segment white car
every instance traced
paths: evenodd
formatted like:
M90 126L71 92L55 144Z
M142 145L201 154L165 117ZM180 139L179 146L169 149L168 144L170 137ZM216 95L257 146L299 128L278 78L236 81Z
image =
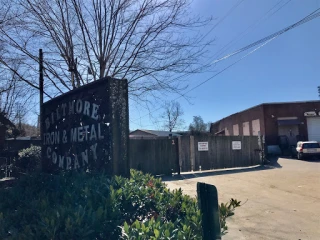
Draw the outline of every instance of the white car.
M297 154L297 159L300 159L298 160L308 157L312 157L316 156L320 157L320 144L316 141L299 141L297 144L296 150Z

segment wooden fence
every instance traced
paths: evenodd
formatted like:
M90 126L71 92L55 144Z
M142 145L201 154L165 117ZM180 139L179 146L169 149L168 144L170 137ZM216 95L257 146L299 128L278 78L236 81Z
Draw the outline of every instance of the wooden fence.
M41 140L6 140L5 143L5 149L9 151L17 151L17 152L23 149L31 147L31 145L40 146L41 146Z
M193 136L184 136L173 139L164 138L150 139L130 139L130 167L153 174L170 174L172 173L193 171L218 169L253 166L261 164L260 148L258 142L258 136L221 136L199 135ZM198 146L199 141L207 145L207 150L199 151Z
M150 173L155 175L166 174L170 174L173 172L179 172L178 155L178 138L173 139L163 138L158 138L156 139L130 139L129 146L130 144L130 149L129 153L130 159L130 168L138 169L146 173Z
M130 168L138 169L146 173L150 173L156 175L194 171L205 170L252 166L261 164L262 160L260 154L261 147L259 147L257 136L221 136L199 135L193 136L184 136L172 139L166 138L144 139L130 139L129 143L130 147L129 151L130 163ZM7 149L11 151L18 151L31 145L40 145L40 140L28 141L6 141ZM198 151L198 142L207 143L208 151ZM232 147L232 142L241 142L241 149L234 150Z
M184 172L194 170L192 171L205 170L217 169L252 166L261 164L260 149L257 136L221 136L199 135L187 136L179 138L179 144L180 150L179 157L180 155L179 161L181 169ZM198 146L199 141L208 146L208 149L203 151L199 151ZM233 144L237 147L241 149L233 149Z

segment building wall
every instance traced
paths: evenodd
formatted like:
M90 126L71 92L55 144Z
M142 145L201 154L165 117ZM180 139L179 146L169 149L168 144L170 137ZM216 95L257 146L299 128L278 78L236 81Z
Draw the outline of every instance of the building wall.
M243 122L242 125L242 135L245 136L249 136L251 135L250 126L250 121L246 121L248 122ZM239 124L241 124L240 122Z
M303 113L310 111L315 111L318 113L320 110L320 101L315 101L313 102L300 102L294 103L272 104L267 104L263 105L264 111L264 117L266 136L266 143L269 145L276 145L278 141L278 118L296 117L302 123L298 125L299 133L301 140L307 140L308 133L307 132L307 120Z
M254 136L258 136L259 134L260 131L261 133L260 120L261 119L258 119L254 120L250 123L252 123L252 135Z
M211 125L210 132L213 134L223 130L232 136L239 134L241 136L248 135L247 128L249 123L249 135L258 135L258 130L260 127L260 133L265 136L267 146L268 145L277 145L278 143L279 128L278 123L279 118L282 119L289 119L296 117L300 124L292 127L293 133L299 132L299 140L308 140L307 123L307 119L304 115L305 112L314 111L318 114L320 111L320 101L312 101L308 102L279 103L263 104L243 111L229 116L216 122Z
M231 136L235 136L240 135L240 136L247 135L251 135L249 136L256 135L257 131L253 131L253 128L257 130L257 122L259 122L260 130L261 134L265 134L264 127L263 109L262 104L258 106L254 107L238 113L232 115L212 124L210 130L212 134L216 133L222 130L226 130L224 131ZM246 131L247 128L250 131Z

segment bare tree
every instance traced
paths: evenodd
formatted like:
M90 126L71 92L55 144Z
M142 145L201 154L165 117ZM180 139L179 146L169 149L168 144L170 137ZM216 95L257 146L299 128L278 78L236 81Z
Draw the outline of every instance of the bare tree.
M172 132L172 130L183 127L184 123L184 120L180 118L182 117L184 113L179 102L175 101L168 101L170 102L165 102L164 107L165 110L161 116L161 117L164 121L164 126L163 124L164 129L168 130L168 131Z
M37 86L36 82L34 84L28 79L32 79L30 73L32 68L28 66L28 62L18 54L12 46L13 42L8 39L3 33L12 33L21 23L21 18L24 12L10 0L0 0L1 7L0 16L0 112L12 121L16 121L17 111L17 106L19 105L23 106L24 111L27 112L31 109L29 108L33 103L32 99ZM23 42L17 39L15 41ZM34 71L32 74L35 75Z
M32 100L35 90L36 89L26 87L24 83L16 73L14 73L19 70L19 64L14 67L15 71L11 71L5 68L1 68L1 64L0 67L1 78L0 85L0 112L14 123L17 119L17 116L23 116L36 104ZM23 114L21 113L23 109Z
M39 135L38 129L37 126L32 125L27 123L21 123L20 137L21 136L29 136L34 137Z
M37 80L34 75L37 71L38 58L37 54L39 46L44 48L45 58L46 94L51 97L80 86L90 81L96 80L106 76L128 79L130 96L139 98L164 90L179 93L186 86L180 74L193 73L203 69L200 63L210 42L203 42L202 36L198 34L199 28L207 24L209 20L189 17L188 6L188 0L94 0L90 1L80 0L12 0L14 7L15 24L9 29L0 28L0 41L4 42L8 51L2 60L2 64L11 69L10 59L14 53L14 58L24 63L27 70L22 76L18 70L16 74L31 87L38 89Z
M209 123L205 123L202 118L201 116L193 116L193 121L189 126L189 131L192 133L196 133L207 132L208 130L209 127L210 129Z

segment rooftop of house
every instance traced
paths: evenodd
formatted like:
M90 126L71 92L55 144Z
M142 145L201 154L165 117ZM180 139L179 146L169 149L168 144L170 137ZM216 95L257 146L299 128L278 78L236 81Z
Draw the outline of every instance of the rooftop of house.
M39 136L24 136L26 137L22 137L10 138L5 139L7 140L27 140L25 141L34 140L41 140Z
M155 136L158 137L166 137L170 136L171 133L171 136L181 136L180 134L168 131L149 130L142 129L138 129L136 130L131 132L130 135L134 136L135 135L139 135L134 133L138 133L139 131L144 132L150 135L150 134Z

